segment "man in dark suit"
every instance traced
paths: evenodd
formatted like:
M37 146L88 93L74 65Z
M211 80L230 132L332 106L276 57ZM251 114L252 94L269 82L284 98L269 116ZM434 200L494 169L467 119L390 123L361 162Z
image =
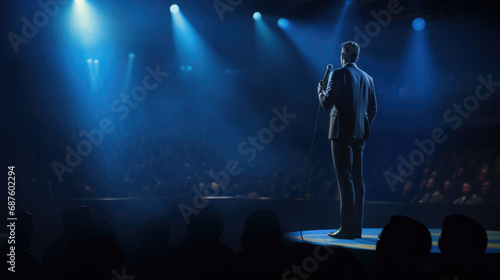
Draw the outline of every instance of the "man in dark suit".
M369 138L369 129L376 114L377 106L373 79L355 65L359 58L360 48L358 44L352 41L342 43L341 58L341 63L343 67L330 72L327 83L320 82L318 86L318 96L320 104L326 110L330 110L330 117L329 138L331 142L333 160L340 193L340 205L341 225L336 232L327 234L332 237L348 239L361 238L364 203L364 183L362 167L362 162L365 139Z

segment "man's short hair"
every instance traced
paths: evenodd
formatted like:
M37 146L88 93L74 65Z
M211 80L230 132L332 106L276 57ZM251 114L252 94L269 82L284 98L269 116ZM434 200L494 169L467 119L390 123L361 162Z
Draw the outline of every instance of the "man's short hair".
M341 53L344 54L344 59L345 59L347 63L354 62L356 61L359 56L360 51L360 47L356 42L352 41L347 41L342 44L342 48Z

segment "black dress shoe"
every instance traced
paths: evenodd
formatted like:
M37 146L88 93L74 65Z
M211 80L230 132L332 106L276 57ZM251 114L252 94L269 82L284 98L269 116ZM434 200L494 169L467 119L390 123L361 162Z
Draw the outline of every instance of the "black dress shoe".
M328 233L328 237L329 236L333 238L340 239L356 239L355 234L349 233L344 233L338 230L336 232L332 232Z

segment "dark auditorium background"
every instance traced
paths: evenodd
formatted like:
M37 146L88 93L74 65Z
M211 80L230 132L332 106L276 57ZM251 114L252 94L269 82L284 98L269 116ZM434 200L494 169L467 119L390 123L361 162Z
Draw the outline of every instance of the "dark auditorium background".
M494 1L333 0L120 0L7 0L1 2L0 78L2 126L1 157L4 185L1 191L2 224L0 231L2 274L13 279L195 279L308 279L288 269L317 253L318 247L285 238L285 234L305 230L336 229L339 225L339 197L328 137L329 113L321 109L315 132L318 103L316 86L329 64L339 69L341 42L354 40L362 47L357 65L374 78L378 109L365 148L363 167L366 187L364 228L383 228L390 223L408 224L405 241L418 237L419 223L430 229L441 229L445 218L456 213L472 219L451 221L485 230L494 253L487 252L479 265L464 274L494 279L500 275L498 243L500 232L500 46L498 13ZM311 279L378 279L386 270L378 249L362 250L338 244L329 259L311 273ZM431 239L436 250L424 256L413 279L440 279L447 249L437 249L439 233ZM16 216L17 274L6 271L12 228L6 227ZM371 236L371 244L378 242L378 236ZM307 193L302 207L307 174ZM408 216L408 221L391 216Z

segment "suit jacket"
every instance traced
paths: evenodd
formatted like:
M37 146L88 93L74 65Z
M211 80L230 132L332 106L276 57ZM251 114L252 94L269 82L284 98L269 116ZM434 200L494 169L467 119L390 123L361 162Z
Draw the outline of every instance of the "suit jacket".
M326 110L330 110L330 115L329 140L341 138L354 139L365 139L369 138L369 129L376 115L377 107L374 84L372 77L357 67L355 63L348 63L343 67L330 72L326 89L318 85L318 96L321 106Z

